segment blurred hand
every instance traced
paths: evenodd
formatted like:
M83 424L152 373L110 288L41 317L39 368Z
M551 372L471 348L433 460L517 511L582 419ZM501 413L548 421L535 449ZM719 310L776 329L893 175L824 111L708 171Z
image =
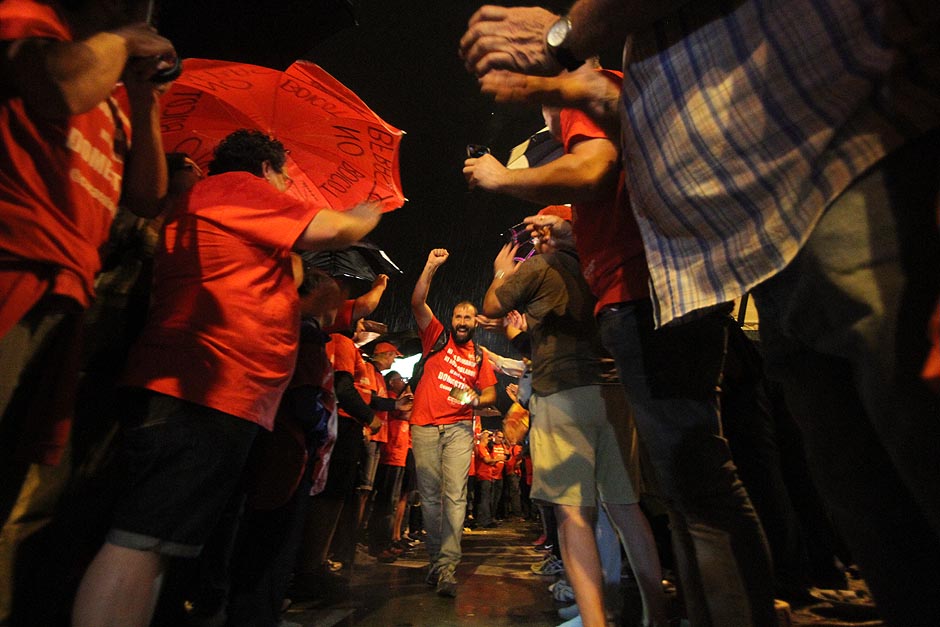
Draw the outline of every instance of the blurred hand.
M571 223L558 216L546 214L530 216L523 219L532 237L540 240L544 243L556 249L574 247L574 237Z
M172 43L167 39L158 34L157 30L145 22L135 22L109 31L125 39L129 57L145 57L175 59L177 55Z
M534 104L576 108L582 110L593 119L612 137L617 137L617 133L610 134L613 129L619 129L620 84L614 77L585 65L574 71L551 77L528 76L524 74L502 71L490 72L480 79L481 92L493 96L496 102Z
M488 331L502 334L505 326L503 318L491 318L478 313L475 317L477 325L478 326ZM481 347L485 354L492 352L484 347Z
M516 253L519 248L518 244L506 243L500 250L493 262L494 275L499 275L501 272L504 277L513 274L519 264L515 260Z
M511 310L505 315L506 326L517 329L522 332L527 331L527 322L525 316L516 310Z
M489 153L479 158L470 158L465 161L463 172L470 189L478 187L491 191L498 191L508 172L506 167Z
M468 22L468 29L460 40L460 53L469 72L481 76L494 69L507 69L525 73L548 75L556 74L562 69L547 52L545 46L545 36L548 29L560 17L544 9L536 7L515 7L509 8L487 5L477 10Z
M518 402L518 385L514 383L511 383L506 386L505 390L509 398L514 402Z
M385 274L379 274L373 282L372 287L373 289L378 288L384 289L388 286L389 276Z
M380 418L374 417L368 428L369 433L372 435L376 434L381 428L383 423Z
M396 400L396 408L400 411L409 411L413 408L414 400L414 396L409 392L403 392Z

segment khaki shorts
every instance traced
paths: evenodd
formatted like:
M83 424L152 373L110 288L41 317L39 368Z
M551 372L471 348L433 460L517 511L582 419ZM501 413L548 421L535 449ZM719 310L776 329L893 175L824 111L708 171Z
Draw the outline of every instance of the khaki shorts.
M638 502L639 489L631 477L638 477L637 446L634 426L622 388L618 385L594 385L579 387L544 396L533 394L530 404L531 415L530 444L533 466L532 498L554 504L576 506L596 506L598 500L612 504L632 504Z

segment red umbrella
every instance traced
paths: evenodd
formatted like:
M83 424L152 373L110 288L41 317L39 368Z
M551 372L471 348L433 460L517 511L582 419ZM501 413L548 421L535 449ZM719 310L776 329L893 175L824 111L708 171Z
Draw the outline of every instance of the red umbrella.
M340 210L369 199L380 202L386 212L403 205L399 168L399 146L402 132L385 122L351 91L317 65L304 61L297 61L284 71L235 62L186 58L181 76L161 99L161 125L164 147L168 152L185 152L203 168L211 161L213 148L228 134L240 128L261 130L280 140L289 151L287 173L295 181L289 192Z

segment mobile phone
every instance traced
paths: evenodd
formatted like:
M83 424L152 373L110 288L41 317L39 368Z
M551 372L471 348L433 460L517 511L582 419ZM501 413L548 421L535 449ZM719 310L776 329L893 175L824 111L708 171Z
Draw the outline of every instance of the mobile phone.
M449 391L449 396L457 401L461 404L466 405L472 401L473 397L473 392L468 389L454 387Z
M484 145L474 144L467 144L466 151L467 157L472 158L479 158L487 154L490 154L491 152L490 148Z

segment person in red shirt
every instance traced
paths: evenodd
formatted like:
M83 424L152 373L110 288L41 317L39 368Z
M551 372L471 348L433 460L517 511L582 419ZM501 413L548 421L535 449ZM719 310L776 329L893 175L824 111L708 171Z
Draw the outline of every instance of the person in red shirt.
M291 249L315 250L348 245L368 233L380 220L379 207L366 203L342 213L308 204L284 193L291 182L283 170L286 153L281 143L257 131L239 130L227 137L216 149L208 178L196 184L168 216L155 258L153 294L148 321L130 355L125 378L129 389L123 435L124 487L105 543L87 570L78 591L73 612L74 626L148 625L165 565L170 556L193 557L199 554L222 509L234 491L258 427L270 430L282 395L295 368L300 326L299 299L292 272Z
M158 123L157 86L149 80L161 65L161 58L176 55L171 43L141 21L145 2L41 2L33 0L0 1L0 365L0 481L5 487L0 502L0 623L6 622L11 611L15 563L20 545L49 522L71 465L60 462L69 437L80 360L82 315L93 299L95 275L101 266L99 253L119 204L147 218L156 214L166 189L166 171ZM118 80L124 80L126 105L114 97ZM43 477L37 482L25 482L28 472Z
M472 423L473 407L492 404L496 399L496 378L488 359L478 359L472 340L476 324L476 307L468 302L460 302L453 309L449 336L443 349L428 358L416 390L411 422L413 447L430 561L427 582L442 596L456 597L457 583L454 573L461 557L460 544L466 512L467 480L473 445ZM449 257L447 249L433 249L412 293L411 306L419 330L423 351L427 355L445 328L426 303L433 276Z
M407 457L410 446L410 410L395 409L389 412L386 428L387 439L380 446L379 464L375 479L374 496L371 513L368 524L368 537L369 553L382 562L393 562L400 552L392 546L395 539L394 525L404 477ZM393 344L386 342L379 342L373 351L372 364L377 369L387 370L396 357L401 355ZM395 388L386 385L388 397L396 399L411 394L406 391L399 374L398 381L401 387Z

